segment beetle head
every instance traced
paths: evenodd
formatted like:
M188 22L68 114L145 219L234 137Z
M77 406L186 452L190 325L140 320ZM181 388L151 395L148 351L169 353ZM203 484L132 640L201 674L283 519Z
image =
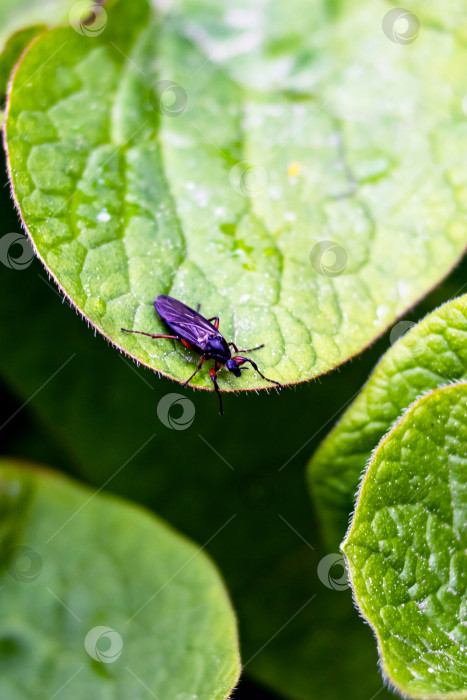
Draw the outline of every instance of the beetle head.
M231 358L232 359L227 360L226 365L227 369L231 372L237 377L241 377L241 371L237 361L235 359Z

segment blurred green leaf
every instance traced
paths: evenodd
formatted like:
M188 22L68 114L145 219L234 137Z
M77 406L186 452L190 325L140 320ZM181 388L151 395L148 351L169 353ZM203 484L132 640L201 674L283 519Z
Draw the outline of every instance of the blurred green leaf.
M100 697L165 698L202 698L206 700L225 700L238 679L239 663L234 616L219 576L204 553L146 512L116 499L87 490L51 472L21 463L3 461L0 466L0 609L0 696L17 700L53 696L66 686L66 698Z
M436 390L416 401L379 445L372 457L363 481L351 526L343 546L357 603L376 633L384 672L402 694L416 698L462 698L467 696L467 683L465 669L465 650L467 639L465 600L467 589L467 384L460 383Z
M22 52L32 39L45 29L45 26L37 25L36 26L28 27L15 33L8 39L2 52L0 52L0 100L6 94L7 86L9 78L15 64L18 60Z
M0 54L11 35L19 31L35 25L48 24L57 24L58 22L65 21L68 15L69 8L73 5L73 0L2 0L0 8ZM83 6L81 0L77 1ZM88 6L93 2L87 2Z
M32 39L42 31L46 29L46 25L55 26L67 19L70 8L74 7L74 17L78 14L83 17L87 10L95 4L90 0L31 0L3 0L0 4L0 97L5 94L8 80L13 67L19 58L23 50Z
M387 28L387 3L314 3L304 12L301 0L251 5L205 2L176 3L150 21L145 1L116 4L92 26L80 24L43 34L24 56L14 81L6 126L12 181L21 213L45 266L84 316L116 345L146 365L183 382L191 374L194 358L172 342L124 334L120 328L162 332L152 304L157 293L168 292L193 306L201 301L205 315L221 315L221 331L241 345L266 344L257 357L266 374L283 382L297 382L322 374L361 350L451 269L466 246L464 145L467 141L467 125L456 80L462 83L467 50L433 21L446 13L439 1L420 13L421 33L403 46ZM223 390L266 386L252 371L238 380L221 372ZM213 387L206 369L194 380L199 386Z
M467 378L467 294L447 303L429 315L418 325L405 321L395 325L391 333L391 338L395 344L382 358L359 396L347 410L337 425L320 446L309 464L308 475L313 498L320 515L324 535L329 546L336 547L343 537L348 523L348 515L352 510L360 476L376 445L405 409L422 393L447 384Z

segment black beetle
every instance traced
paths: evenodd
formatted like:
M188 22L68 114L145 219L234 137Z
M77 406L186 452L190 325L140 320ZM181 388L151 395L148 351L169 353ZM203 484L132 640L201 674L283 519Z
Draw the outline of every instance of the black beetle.
M280 383L264 376L253 361L249 358L238 355L232 356L230 346L237 353L251 352L262 348L265 344L246 350L239 350L234 342L228 343L219 331L219 317L214 317L207 319L200 314L199 310L194 310L175 298L165 295L159 295L154 302L154 306L161 319L174 335L152 334L146 332L120 329L125 332L142 334L154 338L166 338L178 340L187 348L201 355L197 370L183 383L183 387L189 383L201 368L205 360L214 359L214 368L209 370L210 376L219 397L221 416L223 413L221 393L217 382L217 373L223 365L237 377L241 377L241 371L248 368L240 367L248 361L257 373L264 379L281 387Z

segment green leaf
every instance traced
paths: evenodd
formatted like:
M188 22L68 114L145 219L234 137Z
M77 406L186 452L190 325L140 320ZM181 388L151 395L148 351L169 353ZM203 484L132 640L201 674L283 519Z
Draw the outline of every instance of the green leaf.
M342 547L347 559L356 601L376 634L384 672L401 693L418 698L467 698L466 655L467 635L465 602L467 585L467 383L461 383L435 390L414 403L380 444L373 455L362 484L354 517L348 534Z
M71 12L74 19L79 13L82 17L85 13L85 8L93 5L92 0L63 0L2 0L0 7L0 96L4 95L11 70L24 49L31 40L47 27L45 25L54 26L68 19L68 12L72 7L76 8Z
M66 20L69 8L73 5L73 0L2 0L0 8L0 54L11 35L19 31L35 25L46 24L54 24Z
M20 56L22 52L32 39L45 29L45 26L38 25L21 30L13 34L7 42L2 53L0 53L0 100L4 97L6 93L8 80L15 64Z
M150 19L143 1L109 6L107 24L88 37L71 28L50 31L32 45L16 71L10 98L6 132L13 188L23 219L47 268L83 315L118 347L147 366L183 382L194 368L195 359L171 341L124 334L119 328L164 332L151 304L158 293L169 293L194 306L200 301L205 315L220 315L223 333L244 348L266 343L256 356L266 375L285 383L303 381L327 371L364 348L454 265L466 246L464 149L467 142L467 124L456 82L462 83L467 51L450 33L441 1L418 11L423 30L410 45L400 45L381 28L390 4L314 2L304 14L302 1L261 3L255 8L232 9L228 2L174 3L163 16ZM221 372L223 390L269 386L251 371L238 380ZM199 387L213 387L206 367L193 382Z
M312 494L321 518L323 531L330 547L337 546L344 536L348 521L348 515L352 510L360 476L373 450L379 441L408 406L423 393L449 383L467 378L467 294L442 306L404 334L382 358L358 397L346 411L337 425L324 441L314 455L309 465L308 474ZM390 334L394 339L413 324L406 322L399 322Z
M145 511L113 498L93 492L50 472L20 463L2 461L0 468L0 618L0 696L17 700L41 696L52 697L66 686L66 698L100 697L179 698L226 699L239 675L239 664L234 616L219 576L205 554Z

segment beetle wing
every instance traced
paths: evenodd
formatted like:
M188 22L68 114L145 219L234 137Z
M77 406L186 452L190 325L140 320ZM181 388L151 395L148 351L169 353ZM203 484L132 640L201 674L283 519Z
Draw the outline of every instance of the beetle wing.
M154 306L157 312L165 324L177 335L186 340L202 353L206 344L208 338L215 336L223 337L218 330L204 317L196 311L178 300L166 295L159 295L154 302Z

